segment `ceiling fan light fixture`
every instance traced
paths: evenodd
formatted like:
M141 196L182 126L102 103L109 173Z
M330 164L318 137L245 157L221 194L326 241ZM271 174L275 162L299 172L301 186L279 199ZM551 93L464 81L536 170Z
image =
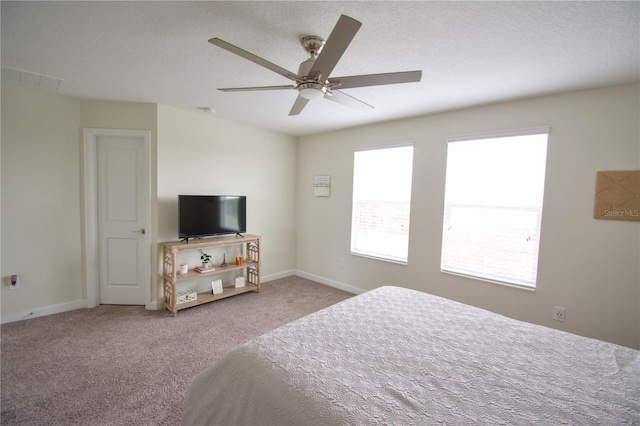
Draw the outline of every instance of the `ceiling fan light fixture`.
M298 86L299 94L302 97L306 99L311 100L319 99L323 98L328 88L319 83L303 83Z

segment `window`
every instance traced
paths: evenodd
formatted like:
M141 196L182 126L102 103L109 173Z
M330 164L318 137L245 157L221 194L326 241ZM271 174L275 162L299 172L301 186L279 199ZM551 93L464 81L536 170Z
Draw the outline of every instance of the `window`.
M527 288L535 288L536 282L545 175L548 127L482 135L475 135L447 138L448 145L441 267L441 271Z
M405 264L408 260L408 250L411 196L413 153L413 144L404 144L391 146L371 148L359 150L354 153L354 170L351 241L351 253Z

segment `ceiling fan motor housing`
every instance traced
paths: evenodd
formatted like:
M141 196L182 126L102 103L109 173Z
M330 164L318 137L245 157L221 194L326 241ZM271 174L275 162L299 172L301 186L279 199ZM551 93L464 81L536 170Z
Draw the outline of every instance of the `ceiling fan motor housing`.
M300 64L299 68L298 75L303 77L303 81L299 83L296 87L302 97L310 100L323 98L327 91L327 85L323 82L315 78L316 76L310 76L309 73L315 62L315 57L312 53L312 56ZM303 46L305 39L303 39Z

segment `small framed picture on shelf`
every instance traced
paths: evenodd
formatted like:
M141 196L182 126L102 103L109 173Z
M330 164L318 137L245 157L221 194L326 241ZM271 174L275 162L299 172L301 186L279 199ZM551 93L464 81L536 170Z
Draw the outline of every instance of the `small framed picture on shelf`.
M245 287L245 279L244 275L240 275L235 278L235 288L238 288Z
M212 294L219 294L223 293L223 290L222 281L219 279L217 280L212 281Z

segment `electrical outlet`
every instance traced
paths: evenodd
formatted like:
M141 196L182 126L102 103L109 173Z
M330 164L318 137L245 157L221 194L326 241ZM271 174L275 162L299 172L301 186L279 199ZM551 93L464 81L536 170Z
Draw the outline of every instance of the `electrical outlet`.
M565 320L565 308L556 306L555 305L553 315L553 319L557 321L564 322Z
M8 285L9 289L14 290L20 288L20 284L18 275L16 274L15 274L8 277Z

